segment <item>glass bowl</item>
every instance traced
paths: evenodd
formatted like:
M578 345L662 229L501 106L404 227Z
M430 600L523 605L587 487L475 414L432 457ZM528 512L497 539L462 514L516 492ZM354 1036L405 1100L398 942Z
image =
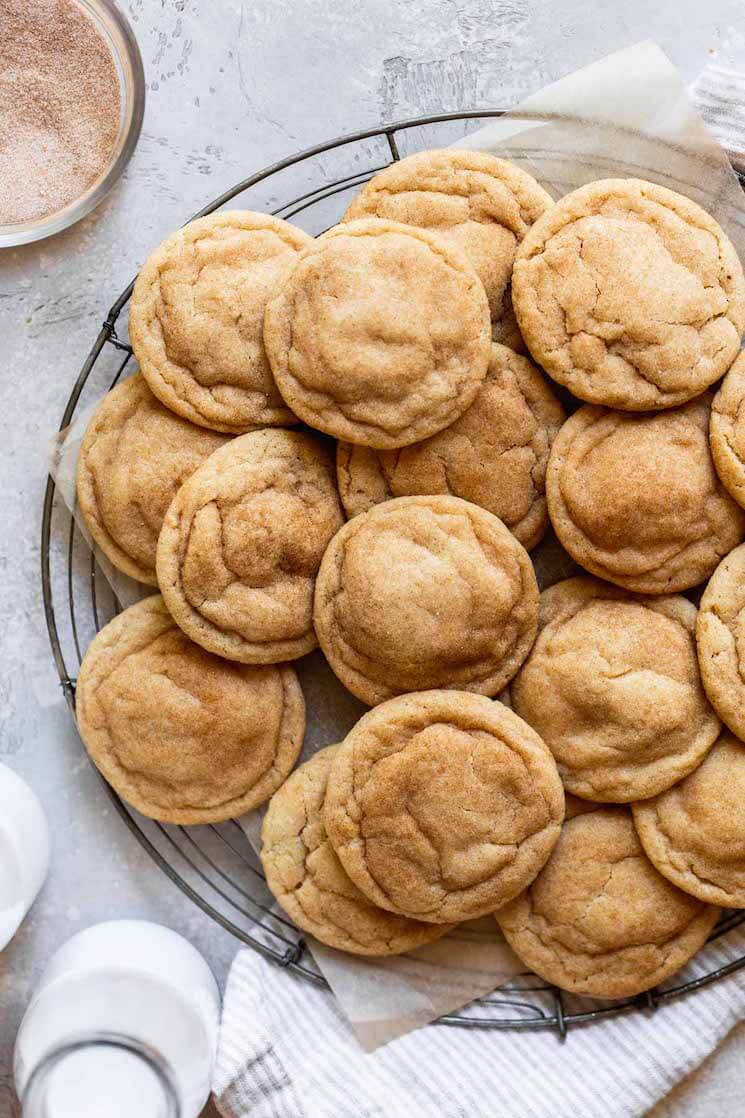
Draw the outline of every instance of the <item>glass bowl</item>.
M18 246L48 237L65 229L80 220L95 208L118 180L130 158L139 137L144 113L145 93L144 71L138 45L128 21L111 0L73 0L90 18L109 46L116 66L120 86L121 108L118 134L107 166L82 195L57 211L31 221L0 225L0 248Z

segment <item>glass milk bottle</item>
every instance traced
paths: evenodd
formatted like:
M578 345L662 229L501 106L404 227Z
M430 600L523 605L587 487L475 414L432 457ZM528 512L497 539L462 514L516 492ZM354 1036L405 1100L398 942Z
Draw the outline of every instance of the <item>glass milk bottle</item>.
M34 792L20 777L5 765L0 764L0 950L5 947L17 930L36 897L46 877L49 860L49 834L44 812Z
M105 922L80 932L58 950L48 964L22 1022L15 1049L15 1079L25 1118L170 1118L197 1118L208 1098L217 1041L220 999L216 981L202 956L182 937L164 926L136 920Z

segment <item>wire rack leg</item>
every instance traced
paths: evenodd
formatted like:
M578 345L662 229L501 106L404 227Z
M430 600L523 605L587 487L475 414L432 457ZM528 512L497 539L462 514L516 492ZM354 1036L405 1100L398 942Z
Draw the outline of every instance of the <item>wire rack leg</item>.
M653 1011L657 1010L659 1003L656 989L650 989L644 993L644 1004L649 1010Z
M562 1042L566 1039L568 1029L564 1011L563 996L560 988L554 987L552 991L554 1003L556 1022L556 1026L560 1039Z
M287 949L281 961L280 965L284 967L294 966L300 963L306 948L306 944L304 939L300 938L295 946Z
M400 160L400 155L395 137L395 132L392 130L386 130L386 136L393 160L396 161Z

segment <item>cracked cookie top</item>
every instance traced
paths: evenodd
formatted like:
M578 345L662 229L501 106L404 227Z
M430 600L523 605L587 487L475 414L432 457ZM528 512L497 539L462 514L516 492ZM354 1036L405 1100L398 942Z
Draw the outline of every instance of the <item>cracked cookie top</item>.
M327 788L324 815L327 832L348 875L375 904L414 919L438 923L464 920L492 912L527 886L545 862L557 840L564 813L564 797L556 766L546 746L530 727L502 704L466 692L431 691L398 697L367 713L346 737L333 760Z
M740 506L745 507L745 353L741 353L735 360L713 400L709 428L710 444L715 467L722 483Z
M216 822L243 814L268 799L289 774L299 754L305 730L305 706L295 671L285 665L255 667L230 663L208 653L188 639L171 618L160 595L154 595L125 610L101 630L90 645L82 663L76 689L76 711L79 729L92 760L117 793L144 815L161 821L184 824Z
M195 220L166 239L148 258L138 276L129 308L129 335L139 366L152 391L168 408L199 425L236 435L258 426L286 425L297 421L277 391L263 345L262 333L265 304L293 265L300 251L313 241L305 232L278 218L249 211L225 211Z
M416 153L392 164L374 176L352 201L344 217L344 221L373 217L411 225L430 231L466 254L483 284L489 301L492 320L499 330L505 310L504 298L509 287L516 248L536 220L554 205L553 199L532 177L515 164L484 152L447 148Z
M77 499L88 529L94 541L117 569L146 584L157 585L155 566L157 540L166 511L181 485L212 452L226 443L227 436L194 425L168 409L152 394L142 376L137 374L117 386L104 397L89 422L81 447L77 468Z
M534 973L564 990L593 997L621 998L650 989L677 971L703 946L721 911L682 892L661 875L645 855L627 808L601 807L568 820L548 862L527 890L495 914L509 945Z
M550 375L583 400L627 410L649 410L672 407L694 397L722 376L737 354L745 325L745 278L736 251L718 224L699 206L679 194L646 181L609 179L591 183L562 198L531 228L517 251L512 283L512 295L519 326L532 354Z
M729 553L717 567L702 596L697 620L696 635L699 661L704 687L712 705L726 725L739 737L745 739L745 545L741 545Z
M261 858L269 889L297 926L332 947L358 955L381 956L406 952L440 937L452 927L418 921L393 913L374 904L357 888L344 869L327 836L323 815L329 772L339 746L330 746L318 752L294 772L272 798L263 822Z
M399 693L435 688L453 688L495 696L513 676L528 653L535 636L538 610L538 586L529 555L499 519L475 505L452 496L413 496L386 501L348 522L333 538L323 558L316 585L314 621L319 643L336 675L353 694L371 706Z
M182 487L166 513L157 551L157 579L167 607L186 634L212 653L246 663L274 663L303 656L317 645L311 618L315 579L326 545L344 520L334 481L332 454L322 440L308 433L268 429L238 437L210 457Z
M395 496L449 494L474 502L502 519L519 541L529 550L541 540L548 522L545 494L545 473L550 447L565 417L562 406L554 396L541 372L530 361L504 346L493 344L487 376L470 408L448 428L417 445L386 452L339 442L337 449L337 482L346 513L351 517Z
M634 823L648 857L663 875L684 891L706 902L732 908L745 908L745 744L726 731L699 767L682 781L662 794L633 806Z
M465 256L441 239L414 227L371 218L334 227L310 245L267 308L263 335L276 381L288 406L310 426L349 442L388 450L420 441L449 425L470 406L486 374L491 342L489 311L483 286Z
M547 470L546 489L550 519L561 543L577 562L599 577L635 592L654 594L676 592L696 585L709 577L721 558L742 540L745 529L745 515L721 484L713 467L707 434L711 399L708 393L679 408L653 415L628 414L595 407L584 406L566 421L553 444Z
M651 796L671 786L700 764L719 734L720 723L707 700L700 678L694 638L697 611L693 604L682 596L638 597L593 578L581 577L559 582L541 594L538 637L525 664L509 687L513 709L537 731L555 756L566 790L594 801L626 802Z

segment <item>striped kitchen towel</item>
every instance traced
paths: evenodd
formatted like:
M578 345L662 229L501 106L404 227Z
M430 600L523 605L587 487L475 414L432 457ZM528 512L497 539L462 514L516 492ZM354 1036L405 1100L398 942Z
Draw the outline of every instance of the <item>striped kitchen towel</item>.
M705 120L709 129L727 151L738 170L745 170L745 75L723 66L711 64L705 68L690 88L691 99Z
M651 1011L637 1011L588 1025L573 1025L563 1043L555 1032L484 1031L433 1024L398 1039L372 1053L364 1053L331 993L269 962L250 949L238 953L229 976L213 1090L218 1108L225 1118L599 1118L638 1118L704 1059L735 1024L745 1018L745 971L740 971ZM745 929L739 928L707 948L707 967L724 965L745 952Z

